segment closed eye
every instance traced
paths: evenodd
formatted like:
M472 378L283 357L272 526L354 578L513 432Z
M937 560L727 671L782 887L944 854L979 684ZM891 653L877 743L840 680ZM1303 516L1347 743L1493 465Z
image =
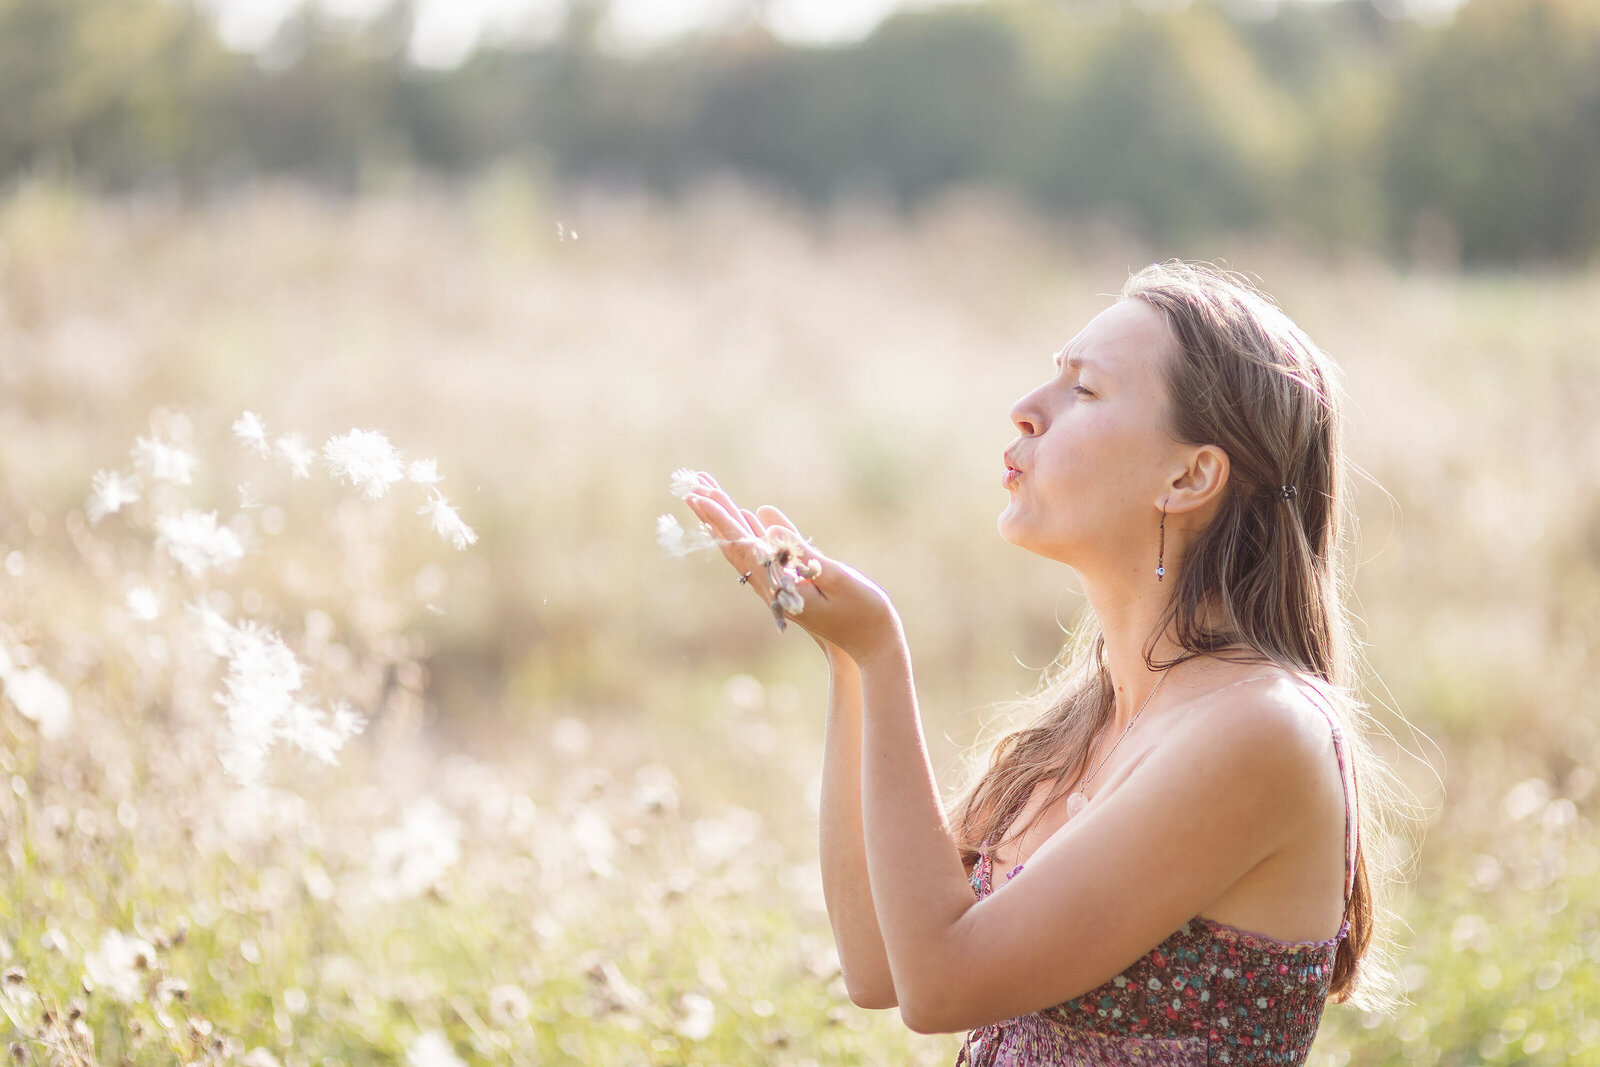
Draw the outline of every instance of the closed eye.
M1081 393L1087 396L1092 396L1096 394L1081 385L1074 385L1074 391Z

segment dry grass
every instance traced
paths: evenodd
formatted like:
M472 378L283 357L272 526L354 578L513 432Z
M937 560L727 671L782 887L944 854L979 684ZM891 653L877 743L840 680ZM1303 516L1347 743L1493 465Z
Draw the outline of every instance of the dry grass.
M53 741L6 704L0 957L26 975L2 998L25 1058L147 1062L234 1057L260 1047L287 1064L389 1062L434 1028L471 1062L948 1063L956 1038L920 1036L845 999L816 886L814 808L826 677L804 635L780 635L717 559L664 560L652 539L673 467L709 468L743 500L777 503L816 539L889 588L908 623L935 763L949 786L991 703L1028 689L1082 603L1065 571L1008 547L994 532L1008 408L1147 252L1047 228L975 193L951 198L904 228L863 207L814 222L737 188L709 188L674 210L611 196L559 200L504 173L453 195L403 190L347 205L267 186L204 212L82 201L59 189L26 186L0 207L0 638L32 654L74 694L74 729ZM1378 680L1379 718L1431 766L1381 745L1435 814L1403 909L1410 1005L1387 1021L1331 1006L1314 1055L1320 1064L1570 1063L1598 1057L1595 788L1600 752L1591 714L1600 578L1600 276L1404 276L1373 262L1318 263L1277 247L1242 244L1216 253L1251 271L1348 371L1352 456L1375 480L1359 484L1358 606ZM216 671L178 607L204 588L286 634L323 697L351 699L374 719L335 770L281 758L268 793L244 798L215 766ZM234 573L199 583L174 571L122 515L91 526L81 514L91 475L174 414L189 419L202 465L189 497L230 517L242 479L283 513L280 533L247 514L253 549ZM483 539L458 554L395 498L361 502L323 477L295 483L236 449L227 428L244 408L315 443L355 426L381 429L413 456L438 455L446 492ZM155 953L129 1003L79 983L108 930L140 935ZM134 583L156 587L168 610L143 624L118 607Z

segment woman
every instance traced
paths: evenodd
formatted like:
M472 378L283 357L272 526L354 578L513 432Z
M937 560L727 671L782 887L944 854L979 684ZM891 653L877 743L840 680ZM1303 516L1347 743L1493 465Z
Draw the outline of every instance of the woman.
M860 1007L895 1007L918 1033L968 1030L959 1064L1303 1063L1326 1003L1368 992L1373 911L1364 850L1369 779L1382 778L1359 729L1338 564L1344 477L1336 368L1269 299L1232 273L1175 260L1147 267L1057 355L1050 377L1010 411L1019 436L1006 454L1009 503L997 523L1007 541L1073 568L1092 611L1031 724L1000 739L980 777L946 813L927 758L901 622L885 591L846 564L814 552L778 509L743 510L707 475L687 498L741 576L767 601L793 586L774 613L805 628L825 651L832 671L821 811L824 889L850 997ZM795 560L775 555L783 542L800 545Z

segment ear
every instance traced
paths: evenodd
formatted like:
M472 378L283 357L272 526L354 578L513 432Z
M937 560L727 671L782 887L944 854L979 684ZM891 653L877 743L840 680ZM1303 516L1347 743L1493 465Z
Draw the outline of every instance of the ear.
M1181 513L1207 508L1220 499L1228 481L1231 467L1227 454L1218 446L1207 444L1192 447L1186 450L1184 466L1175 469L1173 476L1163 492L1163 499L1155 502L1157 507L1164 506L1167 513Z

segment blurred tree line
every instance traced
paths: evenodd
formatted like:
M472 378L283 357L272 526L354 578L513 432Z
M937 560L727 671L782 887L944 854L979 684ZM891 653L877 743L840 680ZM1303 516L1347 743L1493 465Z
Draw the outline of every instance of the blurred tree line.
M616 182L673 195L707 173L735 171L818 204L865 191L908 209L951 183L998 185L1053 215L1108 218L1150 241L1185 244L1225 230L1270 229L1307 244L1364 246L1400 256L1444 254L1472 264L1584 260L1600 247L1600 7L1592 0L1467 0L1452 20L1426 23L1388 15L1385 0L1265 4L1197 2L1159 10L1102 0L1014 0L897 14L856 46L791 47L760 30L697 37L641 56L618 56L596 44L604 0L577 2L561 36L545 43L486 46L452 71L420 69L404 58L414 10L403 0L367 24L335 20L312 8L294 15L262 54L230 53L188 0L0 0L0 181L42 172L106 192L161 185L194 196L257 174L288 172L353 191L375 172L401 165L460 175L509 158L534 161L556 179Z

